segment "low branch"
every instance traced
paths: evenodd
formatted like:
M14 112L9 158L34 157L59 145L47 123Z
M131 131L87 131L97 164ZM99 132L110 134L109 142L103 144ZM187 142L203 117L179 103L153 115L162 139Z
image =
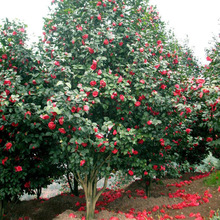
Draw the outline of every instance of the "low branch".
M106 162L111 158L111 154L109 154L102 163L98 166L96 166L98 167L93 169L98 170L104 165L105 161Z
M97 202L102 193L104 192L107 186L108 181L108 177L105 177L103 188L99 191L95 197L94 201Z

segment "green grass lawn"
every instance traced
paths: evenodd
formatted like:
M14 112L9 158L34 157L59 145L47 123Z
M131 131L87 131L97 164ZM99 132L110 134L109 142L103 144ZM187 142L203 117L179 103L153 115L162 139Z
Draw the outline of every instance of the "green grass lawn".
M207 186L220 186L220 170L218 170L214 172L209 175L209 177L208 177L204 180L204 184Z

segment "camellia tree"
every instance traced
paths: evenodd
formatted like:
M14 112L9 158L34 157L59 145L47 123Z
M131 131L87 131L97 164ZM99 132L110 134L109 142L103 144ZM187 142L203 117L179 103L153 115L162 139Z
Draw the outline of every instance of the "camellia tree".
M33 194L36 189L39 195L41 187L46 186L51 182L51 178L58 175L59 168L57 164L51 164L49 154L50 148L56 146L54 140L49 140L47 135L42 128L40 117L44 95L42 90L36 95L38 83L44 84L43 79L38 79L34 78L41 72L39 63L34 57L30 49L26 48L27 33L26 35L25 25L19 22L11 22L6 19L0 27L0 116L0 158L1 162L0 167L0 212L2 217L4 210L4 206L7 202L16 200L25 192Z
M220 145L219 139L220 125L219 117L220 111L219 113L220 93L219 82L220 78L219 73L219 62L220 60L219 55L220 47L219 38L215 40L215 46L213 50L208 52L207 61L211 63L207 66L205 66L205 70L201 74L200 78L196 78L192 79L192 85L191 89L195 91L193 95L191 95L192 103L196 106L197 110L196 113L197 113L195 122L194 123L195 131L193 135L196 136L200 136L200 144L204 146L208 144L209 148L208 149L219 159Z
M87 219L92 219L94 215L95 205L99 197L106 187L108 179L113 169L125 170L131 175L148 175L150 179L159 172L164 172L167 158L174 159L169 151L172 147L177 153L181 141L177 139L169 140L177 133L181 133L183 140L187 135L184 120L177 112L177 103L186 101L186 97L181 94L187 89L180 84L188 80L191 71L196 72L198 68L192 67L186 63L186 58L177 56L183 54L183 50L176 51L176 45L170 41L164 31L164 27L157 13L153 8L148 6L146 1L112 1L92 1L52 0L53 8L49 17L45 19L44 30L44 36L40 50L41 56L40 60L43 66L44 73L39 76L48 82L47 86L50 90L41 119L43 125L47 124L48 134L59 143L59 148L50 149L55 161L65 162L85 191ZM100 178L105 178L103 188L97 191L97 183ZM193 58L189 57L188 62Z

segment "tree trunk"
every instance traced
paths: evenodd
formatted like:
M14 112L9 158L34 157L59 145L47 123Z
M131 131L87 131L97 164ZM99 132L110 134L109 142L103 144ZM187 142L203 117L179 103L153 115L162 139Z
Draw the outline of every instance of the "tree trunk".
M74 194L75 196L79 196L78 186L78 182L75 177L74 175L74 184L72 187L72 180L71 182L69 175L69 171L66 176L67 176L67 180L69 185L71 194Z
M84 188L86 200L86 220L90 220L95 218L94 217L95 205L98 199L97 197L96 199L97 183L97 177L95 178L91 178L87 179L87 186L85 190Z
M80 184L81 184L83 188L85 193L86 205L86 220L90 220L94 219L94 217L95 207L96 203L103 192L106 189L107 185L108 178L107 177L105 178L103 188L99 191L97 193L97 188L98 176L97 178L98 171L93 172L93 175L86 175L84 179L81 178L78 172L77 174L78 180Z
M43 187L39 186L37 188L37 198L39 201L40 197L42 191L42 188Z
M108 177L105 177L104 181L103 188L97 192L97 189L98 175L100 171L100 167L102 167L104 163L107 163L109 168L111 163L107 162L111 157L111 155L109 155L99 166L95 166L94 168L90 170L90 173L82 178L79 171L77 171L73 174L76 178L76 179L83 188L85 193L86 205L86 220L90 220L94 219L95 205L99 198L106 188L107 187Z
M151 197L151 187L152 179L150 178L145 178L147 177L144 178L145 184L145 194L149 197Z
M0 200L0 220L2 220L4 215L5 203L5 201L4 200Z
M73 193L75 196L79 196L79 194L78 185L79 185L77 180L76 179L74 175L74 189Z
M90 220L94 219L95 206L96 202L94 198L91 196L89 197L87 197L86 200L86 220Z
M68 171L66 177L67 175L67 180L69 185L71 194L74 194L75 196L74 191L74 189L73 191L71 180L70 182L69 172Z

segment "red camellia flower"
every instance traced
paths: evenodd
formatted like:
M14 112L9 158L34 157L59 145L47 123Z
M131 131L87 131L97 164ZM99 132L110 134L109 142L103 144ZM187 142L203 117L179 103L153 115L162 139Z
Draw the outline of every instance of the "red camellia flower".
M7 55L5 54L3 54L2 57L2 59L8 59Z
M160 40L158 40L157 43L159 45L163 42Z
M205 82L205 80L203 79L197 79L196 82L198 84L204 84Z
M3 115L2 114L2 119L5 121L7 121L5 116Z
M120 76L117 82L118 83L122 82L123 81L123 77L121 76Z
M188 135L191 131L191 129L187 128L186 131L186 132Z
M119 151L115 148L114 149L112 152L114 154L115 154Z
M51 74L50 76L54 79L56 79L56 75Z
M88 38L88 34L83 35L82 37L84 40Z
M108 220L121 220L117 217L112 217Z
M136 107L140 106L141 104L140 100L139 102L138 100L135 104Z
M116 135L117 133L117 131L115 129L113 132L113 135Z
M57 27L56 26L52 26L52 30L55 31L57 30Z
M77 210L80 211L85 211L85 207L83 206L82 206ZM85 219L85 218L84 217L84 219Z
M77 217L74 213L70 213L69 216L69 218L76 218Z
M73 113L77 111L75 110L77 110L75 106L73 108L72 106L71 112Z
M99 69L97 73L99 75L103 74L101 73L103 72Z
M98 20L101 20L102 19L100 13L97 17Z
M89 52L92 54L94 53L94 50L92 48L88 47Z
M30 182L26 182L24 185L25 188L30 188L30 186L31 182L29 181Z
M2 159L2 165L6 165L5 164L8 159L8 157L4 157L6 158Z
M86 161L85 160L81 160L80 162L80 166L83 166L84 165Z
M91 86L95 86L96 85L96 81L91 81L90 84Z
M124 96L122 95L120 95L120 100L123 101L124 101Z
M135 155L139 154L138 153L138 151L137 151L133 149L132 148L132 153Z
M49 121L48 126L51 130L54 130L56 128L56 124L53 123L55 122L50 122Z
M167 86L163 84L161 85L161 89L165 89Z
M20 28L17 30L24 33L25 31L25 29L24 28Z
M156 170L158 169L158 166L157 165L153 165L153 169Z
M123 42L121 42L120 41L119 46L122 46L123 44Z
M186 113L188 114L192 112L192 110L190 108L186 107Z
M18 125L19 124L14 122L11 124L13 127L17 127Z
M65 134L66 132L64 128L60 128L58 129L60 133Z
M144 48L140 48L139 50L141 53L144 52Z
M103 43L104 45L108 45L109 43L109 42L106 38Z
M9 80L5 80L3 84L4 85L9 85L10 86L11 85L11 81Z
M64 121L64 117L63 116L58 119L60 125L63 125Z
M153 207L152 211L155 212L158 210L159 210L159 205L158 207L157 205Z
M93 62L90 68L93 70L95 70L97 67L97 61L95 60L93 60Z
M97 97L98 95L98 91L95 91L92 93L93 97Z
M12 144L13 143L9 142L5 145L6 147L7 152L9 149L11 149L12 145Z
M15 166L17 167L13 167L15 168L15 172L21 172L22 171L22 167L20 166Z
M100 80L100 85L103 89L106 85L106 82L104 80Z
M134 174L132 170L129 170L128 173L130 176L133 176Z
M153 67L157 68L155 69L158 69L160 66L160 64L157 65Z
M89 111L89 106L88 105L84 105L83 110L85 111Z
M47 115L40 115L40 118L45 119L43 120L48 119L51 118Z
M203 89L203 93L209 93L209 90L207 89Z
M104 137L102 134L98 134L97 133L96 138L101 139Z
M99 152L105 152L106 146L105 146L101 148Z
M213 138L212 137L208 137L207 136L206 141L209 142L213 141Z
M186 218L185 215L181 214L182 215L176 215L175 218L178 219L185 219Z
M206 59L208 60L206 61L212 61L212 60L208 55Z
M178 64L179 60L178 62L178 59L174 59L173 62L174 64Z
M146 123L149 125L153 124L152 123L152 121L150 120Z
M56 66L60 66L60 65L59 61L55 61L54 63Z
M31 118L31 112L29 111L28 110L25 114L25 119L28 114Z

